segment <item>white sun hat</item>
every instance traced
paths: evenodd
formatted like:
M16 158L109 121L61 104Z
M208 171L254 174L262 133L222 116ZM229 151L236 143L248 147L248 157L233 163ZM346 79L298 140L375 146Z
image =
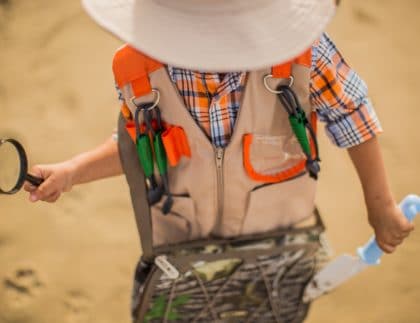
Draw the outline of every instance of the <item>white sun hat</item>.
M253 70L285 62L301 54L322 34L335 11L335 0L330 0L82 0L85 9L98 24L143 53L164 63L196 70L221 72L245 70Z

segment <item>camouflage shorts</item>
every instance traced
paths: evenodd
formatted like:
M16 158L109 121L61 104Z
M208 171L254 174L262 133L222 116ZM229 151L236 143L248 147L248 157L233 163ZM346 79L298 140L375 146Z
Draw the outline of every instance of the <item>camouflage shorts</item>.
M191 263L191 269L184 272L180 278L174 281L164 275L159 275L154 286L143 321L151 323L164 322L271 322L277 323L281 322L290 323L303 322L309 309L309 304L304 304L301 299L304 288L313 275L327 259L327 250L321 246L314 252L308 253L304 246L309 242L319 240L320 236L309 232L298 235L284 236L279 239L267 239L246 244L228 246L221 250L220 246L208 245L200 250L184 250L179 253L184 256L188 254L212 254L225 253L232 250L250 250L254 248L270 250L275 246L287 247L280 253L266 253L257 257L253 262L245 261L237 257L231 257L209 261L197 260ZM136 268L132 296L131 312L134 323L138 314L140 304L144 293L145 283L152 272L153 264L140 260Z

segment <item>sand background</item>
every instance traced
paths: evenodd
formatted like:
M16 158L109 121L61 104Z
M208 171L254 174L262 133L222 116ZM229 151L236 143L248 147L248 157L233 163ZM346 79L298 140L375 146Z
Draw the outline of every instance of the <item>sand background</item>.
M119 177L77 187L54 204L29 203L24 191L12 196L0 196L0 323L6 323L112 323L129 322L129 299L133 267L141 251L124 179ZM21 0L0 0L0 137L16 137L26 146L31 164L58 162L93 147L109 136L116 123L118 105L114 91L110 64L114 51L121 43L97 27L83 12L78 1L52 0L25 1ZM420 91L419 0L353 0L344 2L329 31L350 64L360 73L370 86L370 93L386 132L380 137L392 186L398 200L411 191L420 193L420 180L416 172L420 162L418 124L420 120L418 105ZM420 312L417 304L420 297L420 233L415 231L410 238L394 255L385 257L380 267L368 270L330 295L315 302L307 323L352 322L420 323ZM323 161L318 202L328 228L328 236L337 254L352 252L370 236L371 230L367 223L361 190L346 153L331 146L323 136L321 145Z

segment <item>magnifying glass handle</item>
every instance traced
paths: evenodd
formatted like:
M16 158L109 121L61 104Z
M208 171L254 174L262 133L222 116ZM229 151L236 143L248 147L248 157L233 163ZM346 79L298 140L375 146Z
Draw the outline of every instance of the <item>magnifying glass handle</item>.
M39 177L34 176L28 173L27 173L25 177L26 180L32 184L36 186L37 186L41 185L44 181L44 179Z

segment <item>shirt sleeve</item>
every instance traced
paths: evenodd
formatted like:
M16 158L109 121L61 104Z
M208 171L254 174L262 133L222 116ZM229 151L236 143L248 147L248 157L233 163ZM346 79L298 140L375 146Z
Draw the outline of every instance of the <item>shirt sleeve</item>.
M367 94L367 87L365 83L355 71L350 68L332 41L327 34L323 34L318 42L313 48L313 53L310 88L310 99L312 107L317 113L319 120L325 123L326 132L331 141L340 148L348 148L362 143L374 137L383 130L381 126L371 102Z

